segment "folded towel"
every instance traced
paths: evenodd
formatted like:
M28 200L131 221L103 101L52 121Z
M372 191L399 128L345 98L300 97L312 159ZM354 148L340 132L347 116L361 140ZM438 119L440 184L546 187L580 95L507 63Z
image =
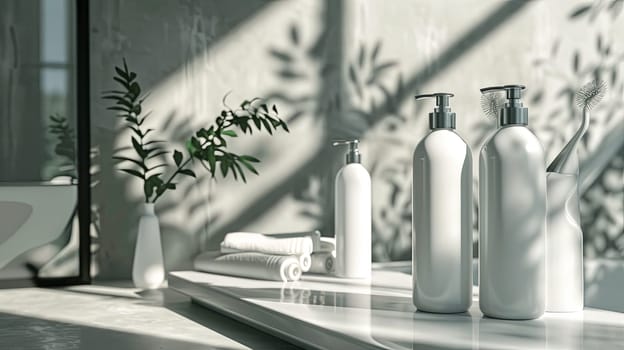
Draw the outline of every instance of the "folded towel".
M335 239L334 237L321 237L320 240L320 246L318 250L315 250L315 252L330 252L335 251L336 248Z
M311 266L309 272L313 273L322 274L329 274L334 272L335 266L335 252L319 252L311 254Z
M296 281L300 279L302 273L297 257L285 255L271 255L253 252L237 253L223 255L219 252L210 251L201 254L196 257L194 261L194 267L198 270L213 273L244 277L259 279L283 281Z
M255 233L236 232L226 234L221 245L222 252L230 252L233 250L239 251L258 252L269 254L288 255L310 255L313 251L313 242L311 237L274 238L263 234Z
M321 246L321 235L320 231L317 230L313 231L294 232L274 233L263 233L259 234L262 235L273 238L288 238L307 237L311 237L313 244L313 251L318 251Z

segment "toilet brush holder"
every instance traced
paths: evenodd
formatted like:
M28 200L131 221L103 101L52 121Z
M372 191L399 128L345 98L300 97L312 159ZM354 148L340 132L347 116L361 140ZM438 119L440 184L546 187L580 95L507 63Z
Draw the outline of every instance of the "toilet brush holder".
M547 270L546 277L546 312L571 312L582 311L584 304L583 257L583 236L580 224L580 215L578 189L578 175L549 172L547 176L547 224L546 247L546 266Z

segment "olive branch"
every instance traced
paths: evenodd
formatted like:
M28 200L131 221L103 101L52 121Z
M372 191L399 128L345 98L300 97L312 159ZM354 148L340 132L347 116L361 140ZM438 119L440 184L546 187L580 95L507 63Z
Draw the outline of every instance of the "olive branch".
M286 123L278 117L278 112L275 104L270 107L259 98L243 101L237 109L225 108L216 119L215 123L207 128L200 128L186 143L187 158L180 150L174 150L172 157L174 171L165 179L163 169L171 167L170 163L164 162L161 156L170 153L160 146L167 142L152 138L155 129L147 128L144 125L151 113L143 113L142 105L147 96L141 96L142 91L135 72L130 71L124 58L122 67L115 67L116 75L112 78L122 89L104 92L103 98L115 102L106 109L117 112L117 117L122 118L132 134L130 141L135 154L133 157L118 155L112 157L122 163L129 163L130 167L124 167L119 170L142 180L146 203L155 203L167 190L175 190L177 185L174 181L179 174L195 178L196 174L189 167L194 160L198 160L209 172L214 179L218 168L224 178L231 174L235 180L242 179L246 184L245 170L257 175L259 174L253 164L261 161L251 155L240 155L227 151L227 138L238 138L237 129L244 134L253 134L253 129L267 132L271 135L280 128L287 132L289 131Z

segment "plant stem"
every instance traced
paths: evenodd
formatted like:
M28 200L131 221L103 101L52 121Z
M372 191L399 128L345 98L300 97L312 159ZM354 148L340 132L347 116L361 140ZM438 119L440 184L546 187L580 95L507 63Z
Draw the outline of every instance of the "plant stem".
M157 200L159 198L168 190L167 185L169 185L173 180L177 174L179 174L180 170L184 169L192 159L192 155L176 169L176 170L163 185L164 189L159 195L158 193L152 202L154 204Z

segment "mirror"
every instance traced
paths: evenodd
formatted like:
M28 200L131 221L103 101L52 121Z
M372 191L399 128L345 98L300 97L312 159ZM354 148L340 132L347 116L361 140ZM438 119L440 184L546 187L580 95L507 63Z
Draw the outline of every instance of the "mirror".
M88 98L83 96L85 87L88 96L88 84L82 84L84 71L88 73L88 55L86 62L78 52L83 50L84 37L89 35L86 24L77 22L80 1L63 0L0 1L0 286L82 283L88 282L89 248L89 177Z

